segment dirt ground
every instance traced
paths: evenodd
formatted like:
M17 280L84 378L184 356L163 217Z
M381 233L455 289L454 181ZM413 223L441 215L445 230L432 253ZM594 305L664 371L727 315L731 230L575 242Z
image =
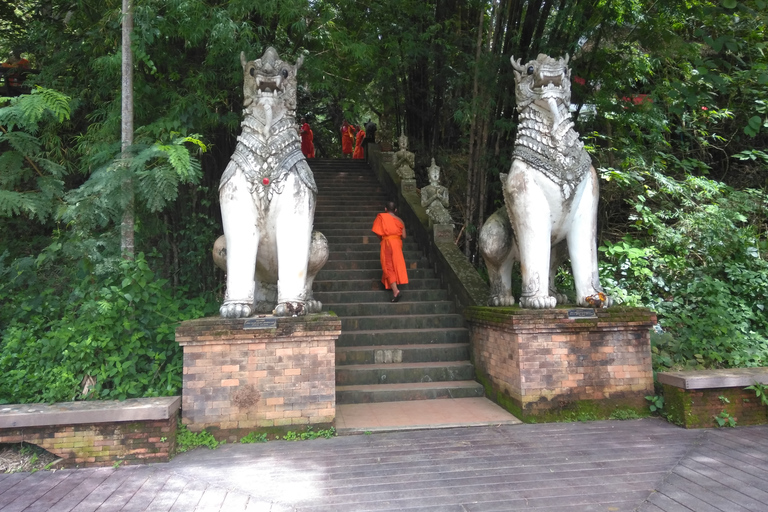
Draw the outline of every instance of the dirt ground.
M0 444L0 473L31 472L47 469L56 469L59 458L43 449L34 445L25 443L9 444Z

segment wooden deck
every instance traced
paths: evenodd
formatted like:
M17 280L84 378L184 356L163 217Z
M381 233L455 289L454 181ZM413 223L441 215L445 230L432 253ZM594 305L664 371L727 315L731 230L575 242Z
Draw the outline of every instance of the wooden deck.
M768 511L768 426L713 430L685 430L655 419L559 424L513 425L383 433L299 442L273 442L249 445L225 445L216 450L199 449L176 457L170 464L0 475L0 512L39 511L224 511L301 511L418 511L461 512L526 510L587 512L592 511Z

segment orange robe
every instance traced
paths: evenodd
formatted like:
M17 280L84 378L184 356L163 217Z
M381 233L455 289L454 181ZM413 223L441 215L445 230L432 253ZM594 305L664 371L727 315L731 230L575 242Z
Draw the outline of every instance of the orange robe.
M363 147L362 142L365 136L365 132L362 128L357 133L356 140L356 144L352 159L364 159L364 151Z
M308 123L304 123L301 127L300 131L301 139L301 149L306 158L314 158L313 134Z
M346 128L342 127L341 131L342 145L342 150L343 154L353 154L354 129L350 124Z
M378 214L373 224L372 231L381 237L380 259L383 272L382 281L386 289L390 289L390 283L405 284L409 283L402 248L402 236L405 229L404 225L401 220L388 212Z

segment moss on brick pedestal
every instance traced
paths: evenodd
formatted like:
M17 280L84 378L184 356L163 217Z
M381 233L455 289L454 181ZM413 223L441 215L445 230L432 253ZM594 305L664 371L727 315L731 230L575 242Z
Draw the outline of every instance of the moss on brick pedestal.
M625 416L646 415L645 395L653 393L649 330L656 322L655 315L648 310L636 308L615 308L592 310L584 308L559 308L547 310L531 310L516 308L469 307L465 311L465 317L469 325L473 359L478 379L485 387L487 396L525 421L553 421L608 418L618 411Z

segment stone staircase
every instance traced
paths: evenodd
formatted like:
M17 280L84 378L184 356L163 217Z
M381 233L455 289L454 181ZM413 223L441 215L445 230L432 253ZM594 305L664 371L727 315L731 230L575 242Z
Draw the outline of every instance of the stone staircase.
M359 160L309 160L319 190L314 227L326 236L330 249L329 260L314 281L314 296L323 302L323 311L334 311L342 319L342 333L336 344L336 404L347 404L445 398L482 397L484 388L474 380L474 370L469 360L469 337L463 321L422 252L411 237L406 238L403 248L410 282L402 287L403 297L399 303L390 302L391 292L383 289L379 256L379 241L371 229L374 220L388 198L367 163Z

